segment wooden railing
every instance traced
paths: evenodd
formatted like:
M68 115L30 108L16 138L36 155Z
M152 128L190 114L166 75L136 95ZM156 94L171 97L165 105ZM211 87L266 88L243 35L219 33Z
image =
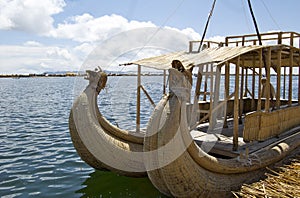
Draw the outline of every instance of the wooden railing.
M264 33L260 34L262 43L264 45L269 45L284 44L292 46L299 48L300 46L300 34L295 32L272 32L268 33ZM255 34L248 34L250 35L234 36L229 36L225 38L225 46L240 46L255 45L259 45L259 41L257 35Z
M263 45L271 45L284 44L292 46L298 48L300 48L300 34L295 32L272 32L268 33L264 33L260 34L261 39ZM207 48L213 47L228 46L244 46L255 45L259 45L259 41L257 35L255 34L250 34L246 35L230 36L226 37L224 42L206 41L202 43L205 44ZM192 53L197 53L200 43L200 41L190 41L189 44L189 52Z

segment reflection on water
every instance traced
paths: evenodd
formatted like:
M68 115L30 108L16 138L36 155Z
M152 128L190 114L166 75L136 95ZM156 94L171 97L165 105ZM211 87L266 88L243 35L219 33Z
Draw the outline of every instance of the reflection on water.
M89 175L90 177L86 179L86 181L81 185L85 187L75 192L80 194L84 197L146 197L152 198L155 197L166 197L159 193L154 187L151 183L148 178L132 178L121 176L111 172L95 171Z

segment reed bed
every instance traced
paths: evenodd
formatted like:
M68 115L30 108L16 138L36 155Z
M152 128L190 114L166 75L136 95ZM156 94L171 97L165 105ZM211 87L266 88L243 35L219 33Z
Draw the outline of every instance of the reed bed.
M300 161L298 155L297 159L292 160L291 164L283 166L278 168L278 171L273 171L275 170L268 169L270 173L266 173L266 179L260 181L249 185L248 184L244 184L239 192L233 192L235 197L247 197L268 198L272 197L291 198L300 198Z

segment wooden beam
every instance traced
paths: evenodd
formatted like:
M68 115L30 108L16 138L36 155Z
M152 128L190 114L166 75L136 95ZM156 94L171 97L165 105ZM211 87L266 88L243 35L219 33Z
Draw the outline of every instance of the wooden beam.
M202 81L202 77L203 67L205 66L202 66L198 68L197 80L196 84L195 93L195 102L198 102L200 94L200 92Z
M247 97L248 93L248 67L246 67L245 70L246 74L245 72L245 85L243 97Z
M224 89L225 87L224 96L224 100L229 97L230 80L230 63L227 61L225 64L225 85ZM224 120L224 122L223 127L226 128L228 127L227 123L227 104L224 106L226 107L225 111ZM226 102L227 103L227 100Z
M299 56L298 57L298 104L300 104L300 56L299 58L300 54L300 48L298 51ZM300 37L299 39L299 49L300 47Z
M289 49L291 50L290 53L290 61L289 65L290 63L289 70L289 87L288 102L288 106L291 106L292 104L292 92L293 86L292 88L293 84L292 86L293 74L293 49Z
M255 64L256 60L254 54L253 56L253 61L252 59L253 64L252 62L253 67L252 74L252 95L251 106L251 110L254 110L255 108L255 79L256 81L255 76Z
M286 67L284 67L284 77L283 82L284 80L283 85L283 99L287 98L286 97Z
M282 55L281 57L282 48L281 46L277 53L277 83L276 88L277 86L276 95L276 109L279 109L281 104L280 99L281 83L281 61Z
M208 74L207 75L208 69L208 64L206 64L205 67L205 79L204 88L204 92L203 101L206 101L207 86Z
M298 67L298 104L300 104L300 64ZM300 55L300 51L299 49L299 53Z
M142 66L138 65L138 69L137 84L137 99L136 114L136 132L140 132L140 106L141 90L140 92L141 88L141 67Z
M209 111L210 115L209 122L210 122L209 126L213 128L215 125L215 118L214 120L212 112L213 108L213 105L215 101L214 95L215 96L214 92L213 88L214 90L214 80L213 69L213 65L211 62L210 67L210 91L209 89L210 95L210 107Z
M163 70L163 93L165 96L166 92L166 85L167 87L166 82L166 70Z
M233 151L237 151L238 149L238 142L239 124L239 78L240 60L240 55L237 59L237 62L235 72L235 86L234 103L234 123L233 140Z
M259 71L258 86L258 100L257 107L257 111L261 111L261 94L262 96L261 91L262 87L261 87L262 71L263 64L262 55L263 52L261 48L259 51Z
M268 48L267 58L266 71L266 76L267 80L266 81L265 90L267 90L266 92L265 107L265 111L268 112L270 111L270 94L271 96L270 89L271 91L270 85L271 87L270 82L270 75L271 59L271 48Z
M241 125L242 121L242 116L244 105L242 104L244 104L243 100L243 96L244 82L244 70L243 65L244 67L244 61L242 57L242 60L241 75L240 74L241 78L240 88L240 92L239 95L240 93L239 106L240 104L239 109L239 122Z

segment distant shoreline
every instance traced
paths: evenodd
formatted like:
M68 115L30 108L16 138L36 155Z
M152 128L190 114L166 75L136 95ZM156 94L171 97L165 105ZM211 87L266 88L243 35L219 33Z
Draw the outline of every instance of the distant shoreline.
M81 74L73 73L67 73L63 74L0 74L0 78L17 78L15 79L22 78L28 78L45 77L86 77L86 74L79 73ZM108 76L137 76L137 74L131 73L120 73L122 74L114 73L108 73ZM163 74L157 73L142 73L141 76L163 76ZM297 74L292 74L292 76L300 76ZM230 76L234 76L236 74L230 74ZM276 74L271 74L271 76L276 76ZM248 74L248 76L252 76L252 74ZM286 74L286 76L289 76L289 74ZM222 76L225 74L221 74ZM283 74L280 76L284 76ZM195 74L194 76L196 76Z
M86 74L77 74L73 73L71 74L67 73L65 74L0 74L0 78L17 78L15 79L22 78L28 78L45 77L86 77ZM126 74L119 74L111 73L107 75L110 76L138 76L135 74L130 73ZM143 76L163 76L163 74L152 74L146 73L148 74L140 74Z

